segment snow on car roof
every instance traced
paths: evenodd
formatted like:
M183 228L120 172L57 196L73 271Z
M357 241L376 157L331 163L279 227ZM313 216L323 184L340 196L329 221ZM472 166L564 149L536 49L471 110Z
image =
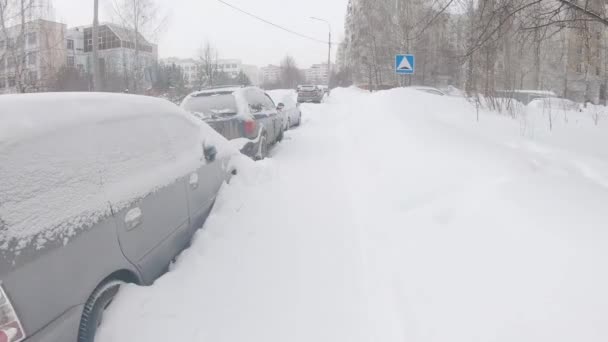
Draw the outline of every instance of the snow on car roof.
M94 225L108 215L110 202L118 212L134 200L171 183L200 166L205 161L201 157L201 143L212 143L222 155L228 143L210 128L170 102L162 99L135 95L100 93L47 93L43 94L0 95L0 212L0 251L7 250L18 251L32 244L41 249L48 241L67 241L80 229Z
M36 94L0 95L0 122L0 152L3 145L9 142L81 124L100 122L111 120L126 120L137 116L161 113L166 116L184 116L182 112L173 104L166 100L157 98L134 95L105 93L42 93Z
M198 96L211 94L222 93L232 93L244 89L244 87L236 86L227 86L225 87L217 87L206 89L204 89L191 93L190 96Z

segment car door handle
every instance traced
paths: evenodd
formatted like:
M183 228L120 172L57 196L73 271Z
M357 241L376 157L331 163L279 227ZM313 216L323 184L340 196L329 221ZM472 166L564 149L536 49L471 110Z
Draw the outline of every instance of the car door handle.
M190 175L189 184L192 189L197 189L199 185L199 178L197 173L193 173Z
M125 223L127 231L130 231L142 224L143 220L143 214L140 208L136 207L137 208L130 209L125 216Z

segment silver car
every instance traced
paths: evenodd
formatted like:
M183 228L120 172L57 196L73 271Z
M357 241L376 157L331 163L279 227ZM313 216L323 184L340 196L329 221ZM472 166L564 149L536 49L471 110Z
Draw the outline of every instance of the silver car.
M116 94L54 94L0 95L0 243L0 342L76 342L93 341L105 310L123 283L150 284L167 270L170 263L189 243L196 230L202 227L211 209L221 185L231 174L227 155L223 156L219 145L228 143L210 128L168 101L140 96Z
M210 126L227 139L246 142L240 148L242 153L256 160L263 159L268 156L269 148L282 140L284 131L283 121L273 100L260 88L249 86L251 87L217 87L194 92L186 97L181 104L182 108L192 113Z

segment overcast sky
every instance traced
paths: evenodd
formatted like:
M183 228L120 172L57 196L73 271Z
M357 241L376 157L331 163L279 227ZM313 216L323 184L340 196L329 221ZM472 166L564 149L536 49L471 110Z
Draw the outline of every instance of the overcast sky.
M300 67L305 68L314 63L326 62L327 58L327 45L300 38L240 13L215 0L155 0L164 12L168 14L168 21L165 31L158 38L160 57L195 57L198 49L206 39L210 41L219 49L220 58L240 58L244 63L262 66L269 64L278 64L281 58L287 54L294 56ZM224 0L230 3L263 18L298 32L327 41L327 24L309 19L312 16L321 17L331 22L335 41L340 41L343 36L345 14L348 0ZM92 22L92 8L93 0L52 0L56 13L56 19L72 26L86 25ZM101 21L110 21L111 0L100 0ZM336 48L332 53L335 58Z

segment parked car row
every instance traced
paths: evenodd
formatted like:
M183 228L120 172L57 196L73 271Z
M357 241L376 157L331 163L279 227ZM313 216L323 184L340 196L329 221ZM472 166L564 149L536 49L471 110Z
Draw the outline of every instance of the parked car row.
M59 93L4 95L0 97L0 235L0 342L93 342L104 313L123 283L149 285L164 273L173 259L188 246L194 233L203 226L212 208L221 185L237 173L230 160L238 152L228 140L242 141L241 152L257 160L266 157L270 146L282 140L285 131L301 123L301 111L292 94L278 94L277 103L261 89L254 87L226 87L198 91L191 94L179 106L162 99L135 95L92 93Z

